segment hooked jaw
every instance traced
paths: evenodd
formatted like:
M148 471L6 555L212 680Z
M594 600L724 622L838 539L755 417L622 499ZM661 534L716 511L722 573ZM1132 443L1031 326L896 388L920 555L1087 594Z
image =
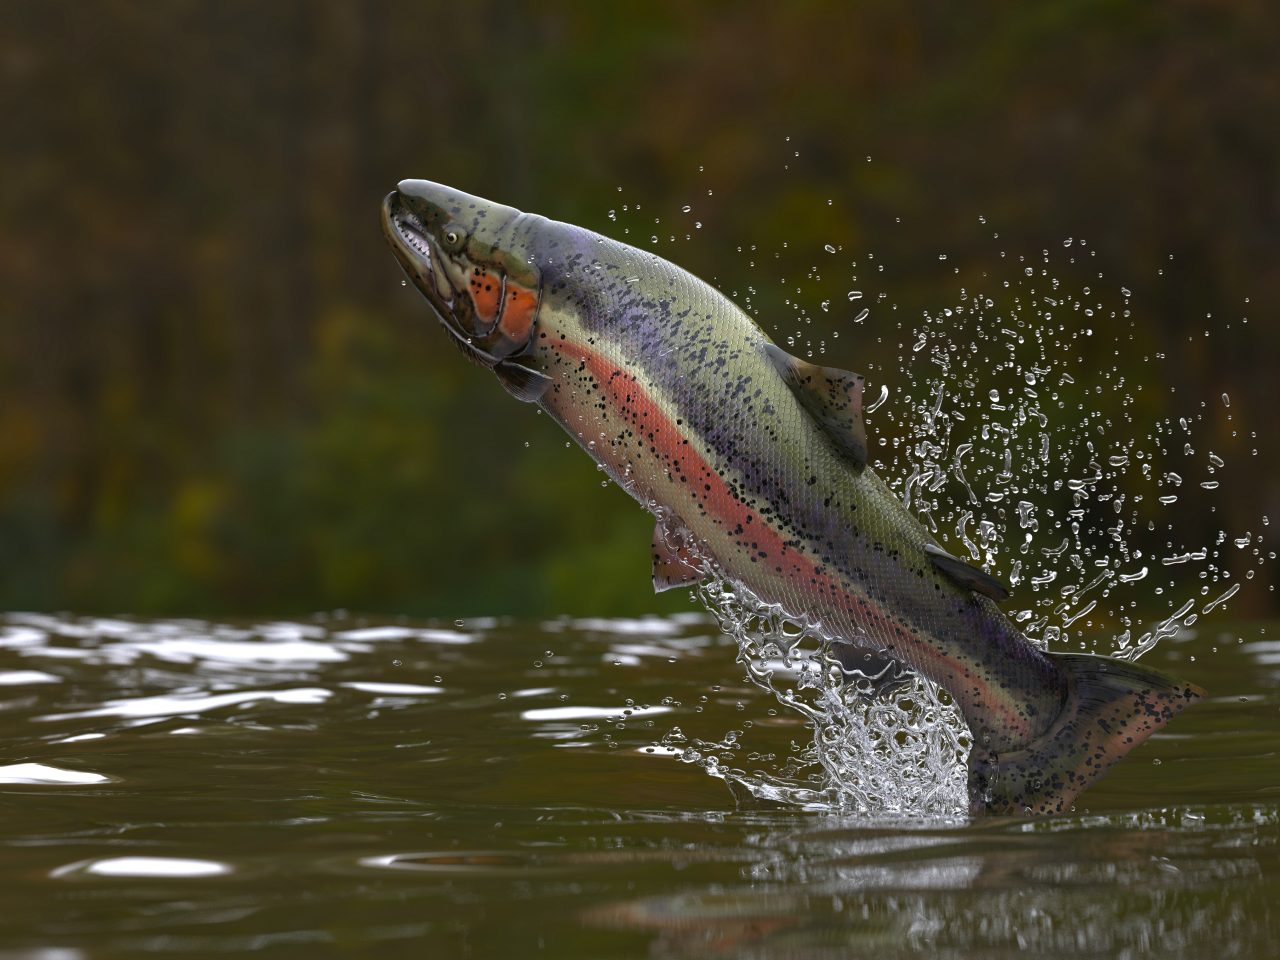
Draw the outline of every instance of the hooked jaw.
M444 326L472 360L491 367L504 359L520 355L530 347L540 300L540 285L535 271L515 258L508 248L512 225L521 214L512 208L484 201L444 186L421 180L404 180L383 200L381 220L384 234L407 276L428 300ZM520 276L513 276L512 266L524 266Z
M449 284L437 282L435 274L440 257L433 252L431 240L418 219L403 204L398 191L393 191L384 198L382 206L382 223L383 231L398 261L420 290L438 309L442 306L450 310L452 306L452 289Z

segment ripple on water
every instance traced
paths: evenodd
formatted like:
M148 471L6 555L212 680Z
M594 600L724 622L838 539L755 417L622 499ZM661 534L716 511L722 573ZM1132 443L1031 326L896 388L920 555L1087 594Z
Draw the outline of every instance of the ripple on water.
M444 692L444 687L399 683L350 681L341 683L342 687L363 692L393 696L423 696L440 694Z
M40 763L29 762L0 766L0 784L72 785L76 786L110 782L112 778L93 772L64 769Z
M82 861L56 868L50 875L56 877L93 876L127 878L162 878L166 879L203 878L227 875L233 871L230 865L216 861L170 857L138 856L125 856Z
M520 714L523 719L534 721L556 721L586 719L617 719L669 713L671 709L663 706L645 707L611 707L566 706L562 707L538 708L524 711Z
M0 686L23 686L39 684L62 683L62 678L42 671L28 670L14 670L12 671L0 671Z
M229 706L267 701L283 704L317 704L332 696L332 692L324 688L311 687L280 690L242 691L212 695L190 694L109 700L104 706L83 711L46 715L34 719L45 721L56 721L97 717L156 718L182 716L216 710Z

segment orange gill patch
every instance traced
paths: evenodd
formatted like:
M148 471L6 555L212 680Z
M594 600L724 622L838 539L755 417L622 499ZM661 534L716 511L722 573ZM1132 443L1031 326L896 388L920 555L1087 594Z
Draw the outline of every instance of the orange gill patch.
M529 339L537 312L538 300L537 292L521 286L508 279L504 292L500 323L500 330L511 340L518 343L524 343Z
M472 266L468 279L468 291L475 309L475 315L487 328L491 328L497 320L500 303L502 299L502 281L500 276L480 266Z

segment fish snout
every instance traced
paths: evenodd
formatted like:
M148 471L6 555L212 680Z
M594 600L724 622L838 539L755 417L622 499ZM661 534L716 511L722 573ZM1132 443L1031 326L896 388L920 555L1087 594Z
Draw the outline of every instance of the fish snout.
M398 261L415 285L436 307L452 299L449 284L439 282L448 278L440 276L440 258L420 220L404 203L399 191L392 191L383 200L381 211L382 229Z
M396 191L404 200L424 214L434 215L443 221L461 215L466 208L475 209L477 199L463 192L447 186L430 181L419 179L404 179L398 183Z

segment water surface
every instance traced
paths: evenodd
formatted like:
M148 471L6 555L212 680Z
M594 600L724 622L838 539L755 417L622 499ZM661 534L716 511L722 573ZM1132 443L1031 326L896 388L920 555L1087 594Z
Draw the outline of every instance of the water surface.
M858 818L761 804L654 745L676 726L689 738L741 737L740 765L777 763L808 737L802 722L745 680L733 646L703 614L670 619L436 623L370 622L328 616L301 623L146 622L11 614L0 619L0 702L3 706L0 957L206 956L250 952L268 956L832 957L1112 956L1275 957L1280 940L1280 627L1216 625L1166 641L1144 660L1207 686L1213 699L1181 716L1083 797L1074 816L1033 821Z

